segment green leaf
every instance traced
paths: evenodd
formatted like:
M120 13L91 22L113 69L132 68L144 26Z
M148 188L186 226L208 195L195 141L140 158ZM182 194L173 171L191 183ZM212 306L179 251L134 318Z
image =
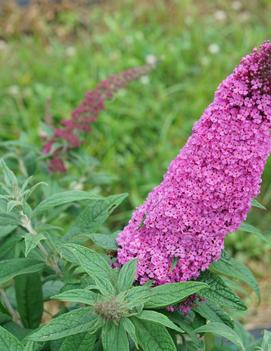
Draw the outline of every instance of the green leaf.
M64 285L64 284L62 281L58 280L49 280L45 282L42 287L43 291L43 297L45 301L50 299L53 295L55 295L59 294Z
M129 351L129 343L127 335L123 325L121 321L119 325L116 325L112 322L107 322L107 324L103 327L102 332L102 343L104 350L105 351L114 351L112 350L121 351Z
M123 318L122 320L122 324L127 333L138 349L138 341L137 339L135 327L131 320L128 318Z
M2 227L0 223L0 239L4 238L5 237L11 233L15 230L17 226L11 225L4 226Z
M136 259L132 260L131 260L122 266L119 272L118 277L117 285L118 289L120 292L125 291L132 287L134 281L136 277L137 261Z
M91 278L93 278L99 289L104 295L113 294L115 293L115 289L111 281L113 276L112 274L112 270L104 256L94 251L82 246L75 244L66 244L65 247L67 249L73 254L78 263Z
M118 247L117 246L116 240L118 233L115 233L111 234L87 234L82 237L84 237L93 241L95 245L102 248L106 250L115 251L116 251Z
M161 313L155 311L147 310L143 310L140 314L136 315L136 318L160 324L166 327L174 330L178 332L182 332L182 330L177 326L166 316Z
M7 282L17 276L24 274L30 273L34 273L40 271L44 266L44 264L37 260L25 258L16 258L12 259L4 260L0 261L0 285L1 285Z
M129 308L132 308L142 306L149 301L151 294L151 290L149 286L138 286L130 289L128 291L126 296L127 298Z
M18 187L18 184L17 179L15 175L12 170L8 167L3 159L1 159L0 162L0 168L2 169L4 177L5 184L10 188L14 190L14 189Z
M74 202L85 200L95 200L99 199L99 197L93 193L91 192L73 190L71 191L65 191L53 194L46 199L41 202L33 211L33 215L36 215L45 211L53 207L55 207L67 204L71 204Z
M40 342L45 341L54 340L66 337L84 332L95 333L101 326L100 321L97 316L93 311L92 307L83 307L63 314L53 319L47 324L42 327L27 337L27 339Z
M250 269L240 262L231 258L221 258L220 260L213 263L209 268L210 270L215 272L218 273L223 274L229 277L235 278L245 283L255 292L257 296L259 301L260 301L260 291L256 280Z
M25 257L29 256L28 255L40 242L41 241L46 239L44 235L40 233L34 236L28 233L24 236L25 246Z
M261 241L263 241L269 245L270 247L271 243L270 240L263 234L262 234L260 230L252 225L251 225L247 223L242 223L240 227L239 226L239 230L253 234L258 237Z
M265 207L259 202L255 199L253 199L252 202L252 206L260 209L266 210L266 207Z
M94 348L97 337L95 334L86 332L87 333L82 333L75 335L70 336L66 338L65 339L59 350L60 351L92 351Z
M192 343L196 346L197 350L199 349L200 350L202 349L200 340L198 339L196 334L194 331L194 329L191 324L191 321L184 317L184 316L181 312L177 311L179 312L166 312L167 316L184 331L186 332L186 333L190 338Z
M270 351L271 349L271 332L266 330L265 329L264 334L261 346L261 351Z
M233 321L229 315L219 307L211 301L207 299L207 301L200 303L195 307L192 309L206 319L212 322L216 322L223 323L227 325L232 328L234 327Z
M21 275L15 278L15 287L17 306L22 321L25 328L34 329L38 327L41 321L42 316L43 312L43 302L42 289L41 278L39 273L33 273L29 274Z
M10 213L1 212L0 215L0 230L5 227L7 226L11 226L15 228L20 224L20 217Z
M136 333L139 344L143 351L176 351L175 345L169 333L166 328L156 323L152 323L148 321L140 320L133 317L132 321L136 329Z
M23 351L23 346L16 337L9 332L7 330L0 326L0 350L3 351Z
M221 323L213 322L211 322L195 330L196 333L211 333L225 338L241 348L241 350L245 351L245 348L243 343L241 339L235 331L226 325Z
M205 282L209 285L209 289L204 289L199 292L199 296L200 295L215 303L216 303L222 307L226 307L234 309L243 311L247 309L245 305L238 296L233 293L233 292L224 282L218 275L209 271L202 272L202 274L200 279Z
M151 289L151 297L147 303L145 304L145 308L158 308L167 306L179 302L185 298L202 290L208 288L207 284L200 282L181 282L177 283L171 283L158 286Z
M65 291L57 295L51 297L51 299L59 300L64 301L77 303L81 303L91 305L95 304L98 295L95 293L89 290L85 289L75 289L71 290Z
M103 224L109 216L114 210L127 196L127 194L119 194L121 195L108 196L110 197L92 200L84 210L80 213L75 222L72 226L68 232L64 237L64 240L72 240L75 236L79 234L81 235L95 232L101 224Z
M25 345L23 351L40 351L42 347L42 345L38 345L37 343L30 341L28 341Z

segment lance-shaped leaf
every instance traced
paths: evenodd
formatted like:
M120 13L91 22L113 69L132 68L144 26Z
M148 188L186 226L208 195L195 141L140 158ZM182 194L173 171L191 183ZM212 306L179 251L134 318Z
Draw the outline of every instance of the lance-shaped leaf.
M251 204L253 205L251 206L261 209L266 210L266 207L261 204L260 202L255 199L253 199Z
M117 286L119 291L125 291L132 287L134 281L136 277L137 260L135 259L136 260L131 260L122 266L119 272L118 277Z
M3 351L23 351L23 346L17 338L5 329L4 328L0 326L0 350Z
M160 324L166 327L174 330L178 332L182 332L182 330L171 321L168 317L161 313L155 311L147 310L143 310L140 314L136 315L135 319L136 318Z
M0 227L1 229L7 226L11 226L16 227L20 224L20 217L15 215L11 213L0 212Z
M55 207L68 204L72 204L72 203L84 200L95 200L101 198L92 192L89 192L73 190L71 191L65 191L53 194L46 199L41 202L34 210L33 214L36 215L45 211L53 207Z
M271 244L270 240L257 228L250 224L246 223L242 223L240 227L239 226L239 230L253 234L258 237L261 241L264 241L266 243L270 246Z
M71 290L65 291L57 295L51 297L51 299L70 302L87 304L90 305L94 305L97 300L98 295L95 293L89 290L85 289L75 289Z
M137 339L135 327L131 320L128 318L123 318L122 320L122 324L127 333L138 349L138 341Z
M209 300L206 301L198 304L196 304L198 305L192 309L199 314L207 320L213 322L225 323L227 325L232 328L234 327L233 321L229 315L218 306L216 304Z
M80 213L75 222L69 230L67 234L64 236L65 240L71 240L77 235L81 234L95 233L99 226L104 223L109 216L114 210L127 196L127 194L122 194L118 195L115 195L104 198L93 200L89 203L87 207Z
M163 307L180 302L180 301L189 296L198 292L203 289L208 290L208 285L204 283L200 282L180 282L178 283L171 283L158 286L151 289L151 296L149 300L145 305L145 308L158 308Z
M67 249L72 253L80 267L82 267L85 272L90 275L90 277L94 279L99 289L104 295L113 294L115 293L115 289L112 283L113 275L112 270L104 256L92 250L77 244L66 244L65 247Z
M1 285L7 282L17 276L24 274L30 273L34 273L40 271L44 266L44 264L37 260L25 258L16 258L12 259L4 260L0 261L0 285Z
M176 347L169 333L165 327L158 324L147 321L137 319L133 317L132 320L133 324L135 325L137 338L139 342L139 344L143 351L166 351L164 350L171 351L176 351Z
M149 286L137 286L128 290L127 293L126 297L127 299L129 308L133 309L131 308L142 306L147 303L150 299L151 295L151 290Z
M102 332L102 343L104 351L110 351L114 350L121 351L129 351L129 343L128 339L127 334L121 322L117 325L112 322L107 322L107 324L103 327Z
M27 257L30 252L40 243L40 241L44 240L47 238L41 233L40 233L34 236L29 233L28 233L24 236L25 244L25 257Z
M242 351L245 351L245 347L241 339L237 333L232 329L226 325L221 323L213 322L208 323L208 324L201 327L195 330L196 333L211 333L225 338L230 341L234 344L240 347Z
M87 333L82 333L75 335L70 336L66 338L65 339L60 348L59 351L91 351L94 349L95 343L97 338L95 334L90 333L86 332Z
M229 277L235 278L243 282L249 286L256 294L258 298L259 301L260 299L260 291L256 280L254 276L248 267L246 267L243 263L238 261L231 258L227 258L224 256L225 257L220 259L220 260L215 262L211 265L209 269L217 273L223 274Z
M233 292L224 282L218 275L214 273L209 271L204 271L201 276L201 280L208 283L209 289L204 289L199 292L199 296L200 295L217 304L222 307L227 307L232 309L239 310L243 311L247 309L245 305L238 296L233 293Z
M73 335L84 332L94 333L101 327L100 320L94 312L92 307L83 307L61 315L53 319L48 323L32 334L27 337L30 340L42 342L43 341L55 340Z
M106 250L115 251L116 251L118 247L116 241L116 240L118 233L108 234L99 234L95 233L93 234L86 234L79 237L77 238L79 239L83 238L83 241L89 240L89 239L93 241L95 245L102 248Z
M41 321L43 310L43 302L42 289L41 278L39 273L33 273L21 275L15 278L15 285L16 299L19 313L24 326L29 329L34 329L38 327Z

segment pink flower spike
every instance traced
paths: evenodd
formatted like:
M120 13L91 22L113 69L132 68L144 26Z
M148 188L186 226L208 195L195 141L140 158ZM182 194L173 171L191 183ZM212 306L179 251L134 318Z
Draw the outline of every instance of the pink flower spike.
M265 42L258 50L254 49L252 53L243 58L232 74L223 81L218 88L213 101L205 111L200 119L194 126L191 136L176 158L171 163L161 183L150 192L145 202L135 210L129 223L119 235L117 240L120 247L118 251L118 261L121 265L134 258L138 258L138 280L142 284L151 278L156 285L172 282L186 281L197 278L211 263L220 258L225 236L236 230L245 219L251 206L251 202L259 193L262 173L271 149L270 129L271 125L271 42ZM173 259L176 264L171 270Z

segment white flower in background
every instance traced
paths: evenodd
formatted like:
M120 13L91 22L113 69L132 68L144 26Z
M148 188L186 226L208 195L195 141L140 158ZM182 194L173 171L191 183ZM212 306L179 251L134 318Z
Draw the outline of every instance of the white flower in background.
M17 85L13 85L8 88L8 93L13 96L17 96L19 94L20 90L18 86Z
M65 51L67 56L70 57L74 57L76 54L76 48L72 46L68 46L70 47L67 47Z
M242 3L239 1L233 1L232 4L232 8L237 11L239 11L242 7Z
M212 54L217 54L220 50L220 49L219 45L215 43L211 43L208 47L208 51Z
M0 40L0 51L3 51L7 49L7 44L4 40Z
M222 21L226 20L227 16L225 12L221 10L217 10L214 14L214 18L218 21Z
M147 64L151 64L153 65L157 63L157 57L154 55L150 54L146 56L145 59Z

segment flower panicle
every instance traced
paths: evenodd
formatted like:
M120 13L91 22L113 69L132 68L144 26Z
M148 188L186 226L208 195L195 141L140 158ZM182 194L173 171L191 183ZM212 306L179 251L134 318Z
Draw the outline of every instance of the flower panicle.
M101 111L105 109L105 102L113 98L114 95L121 89L125 88L130 82L134 81L147 74L154 68L154 64L147 64L142 66L131 68L125 71L113 75L102 81L92 90L86 93L85 97L76 109L71 113L71 118L61 120L61 127L55 129L51 138L46 138L43 148L43 152L48 155L51 151L50 157L49 168L50 172L58 172L62 173L66 172L66 167L64 161L66 153L72 149L79 148L83 141L84 135L91 132L91 126L97 119ZM53 151L53 145L57 145L57 146Z
M234 71L219 86L213 101L193 128L192 134L176 158L171 163L161 183L150 192L145 202L135 210L129 223L119 235L117 240L119 247L117 258L120 265L134 258L138 259L137 275L139 283L143 284L150 279L157 285L172 282L185 281L198 278L201 272L207 269L212 262L219 259L224 245L224 237L237 229L247 216L252 201L259 193L262 173L271 149L271 140L270 136L271 118L271 42L264 42L259 49L254 49L252 53L244 57ZM176 264L172 267L173 259Z

